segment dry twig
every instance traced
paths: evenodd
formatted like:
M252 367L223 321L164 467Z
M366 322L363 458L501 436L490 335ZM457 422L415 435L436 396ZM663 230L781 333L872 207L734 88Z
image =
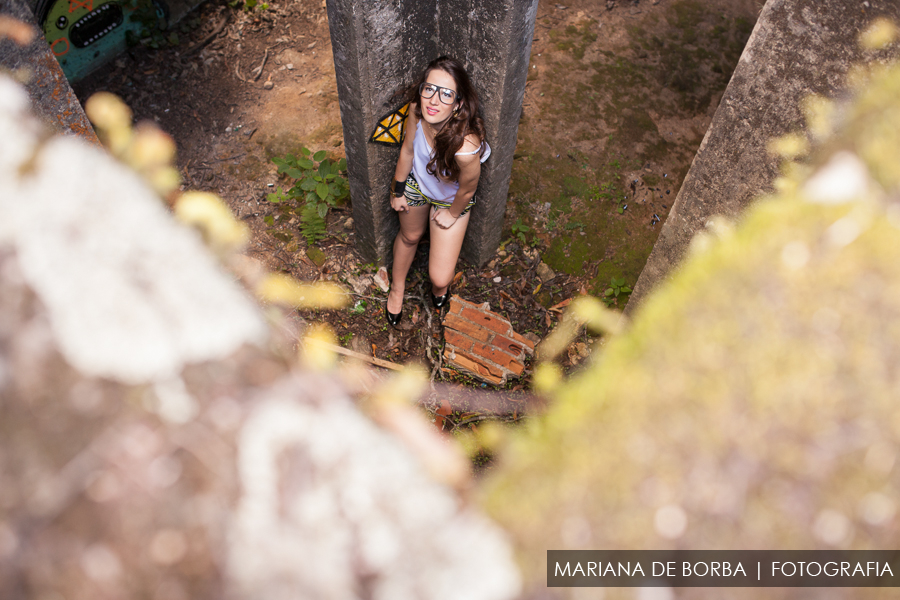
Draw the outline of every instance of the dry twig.
M257 81L261 75L264 67L267 61L269 50L268 47L265 51L264 57L260 66L253 70L258 72L256 74L253 78L253 81Z
M370 356L313 338L309 338L308 341L326 348L336 353L358 359L380 367L399 371L404 369L404 366Z
M246 83L248 81L240 75L239 69L240 65L240 59L238 58L235 64L235 74L239 80Z

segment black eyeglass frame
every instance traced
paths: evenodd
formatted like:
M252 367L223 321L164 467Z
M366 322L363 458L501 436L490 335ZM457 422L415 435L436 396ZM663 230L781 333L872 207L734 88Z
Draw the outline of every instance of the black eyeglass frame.
M458 99L458 95L456 91L448 88L425 82L419 85L419 94L424 98L429 99L434 96L437 92L440 102L446 105L451 105ZM453 97L450 102L446 102L440 92L440 90L446 90L453 94ZM426 86L435 87L435 91L431 94L427 96L423 93Z

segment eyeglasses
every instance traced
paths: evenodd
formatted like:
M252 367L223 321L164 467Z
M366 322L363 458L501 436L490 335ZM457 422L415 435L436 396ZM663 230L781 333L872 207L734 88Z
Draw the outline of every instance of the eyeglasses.
M440 92L439 97L441 103L448 105L453 105L457 95L455 91L447 88L428 83L422 83L419 88L419 92L422 97L428 99L432 98L436 92Z

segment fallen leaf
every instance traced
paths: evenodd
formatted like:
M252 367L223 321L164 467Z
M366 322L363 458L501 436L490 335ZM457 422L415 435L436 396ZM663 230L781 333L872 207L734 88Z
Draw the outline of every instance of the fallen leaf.
M501 289L499 292L500 297L507 300L511 302L516 306L520 306L520 304L510 295Z
M300 260L309 266L318 269L317 265L309 258L307 257L305 253L299 253L295 255L300 258Z
M545 316L545 318L544 318L546 326L549 328L550 327L552 322L550 313L546 311Z
M572 302L572 298L567 299L560 302L548 309L550 311L554 311L560 313L563 311L561 309L567 306Z
M445 417L450 416L452 412L451 406L446 399L442 399L440 405L435 412L435 426L442 432L444 428Z

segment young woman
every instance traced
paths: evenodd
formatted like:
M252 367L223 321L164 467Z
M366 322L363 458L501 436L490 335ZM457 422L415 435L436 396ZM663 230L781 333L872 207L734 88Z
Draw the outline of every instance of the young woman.
M449 290L473 205L482 163L491 155L479 110L478 97L462 64L456 60L445 56L436 59L428 65L415 91L417 95L410 108L405 127L406 134L395 172L390 204L399 215L400 229L393 246L392 282L386 305L386 318L395 327L401 320L406 277L415 255L418 243L428 227L430 237L429 274L432 286L431 299L435 308L441 309L449 298Z

